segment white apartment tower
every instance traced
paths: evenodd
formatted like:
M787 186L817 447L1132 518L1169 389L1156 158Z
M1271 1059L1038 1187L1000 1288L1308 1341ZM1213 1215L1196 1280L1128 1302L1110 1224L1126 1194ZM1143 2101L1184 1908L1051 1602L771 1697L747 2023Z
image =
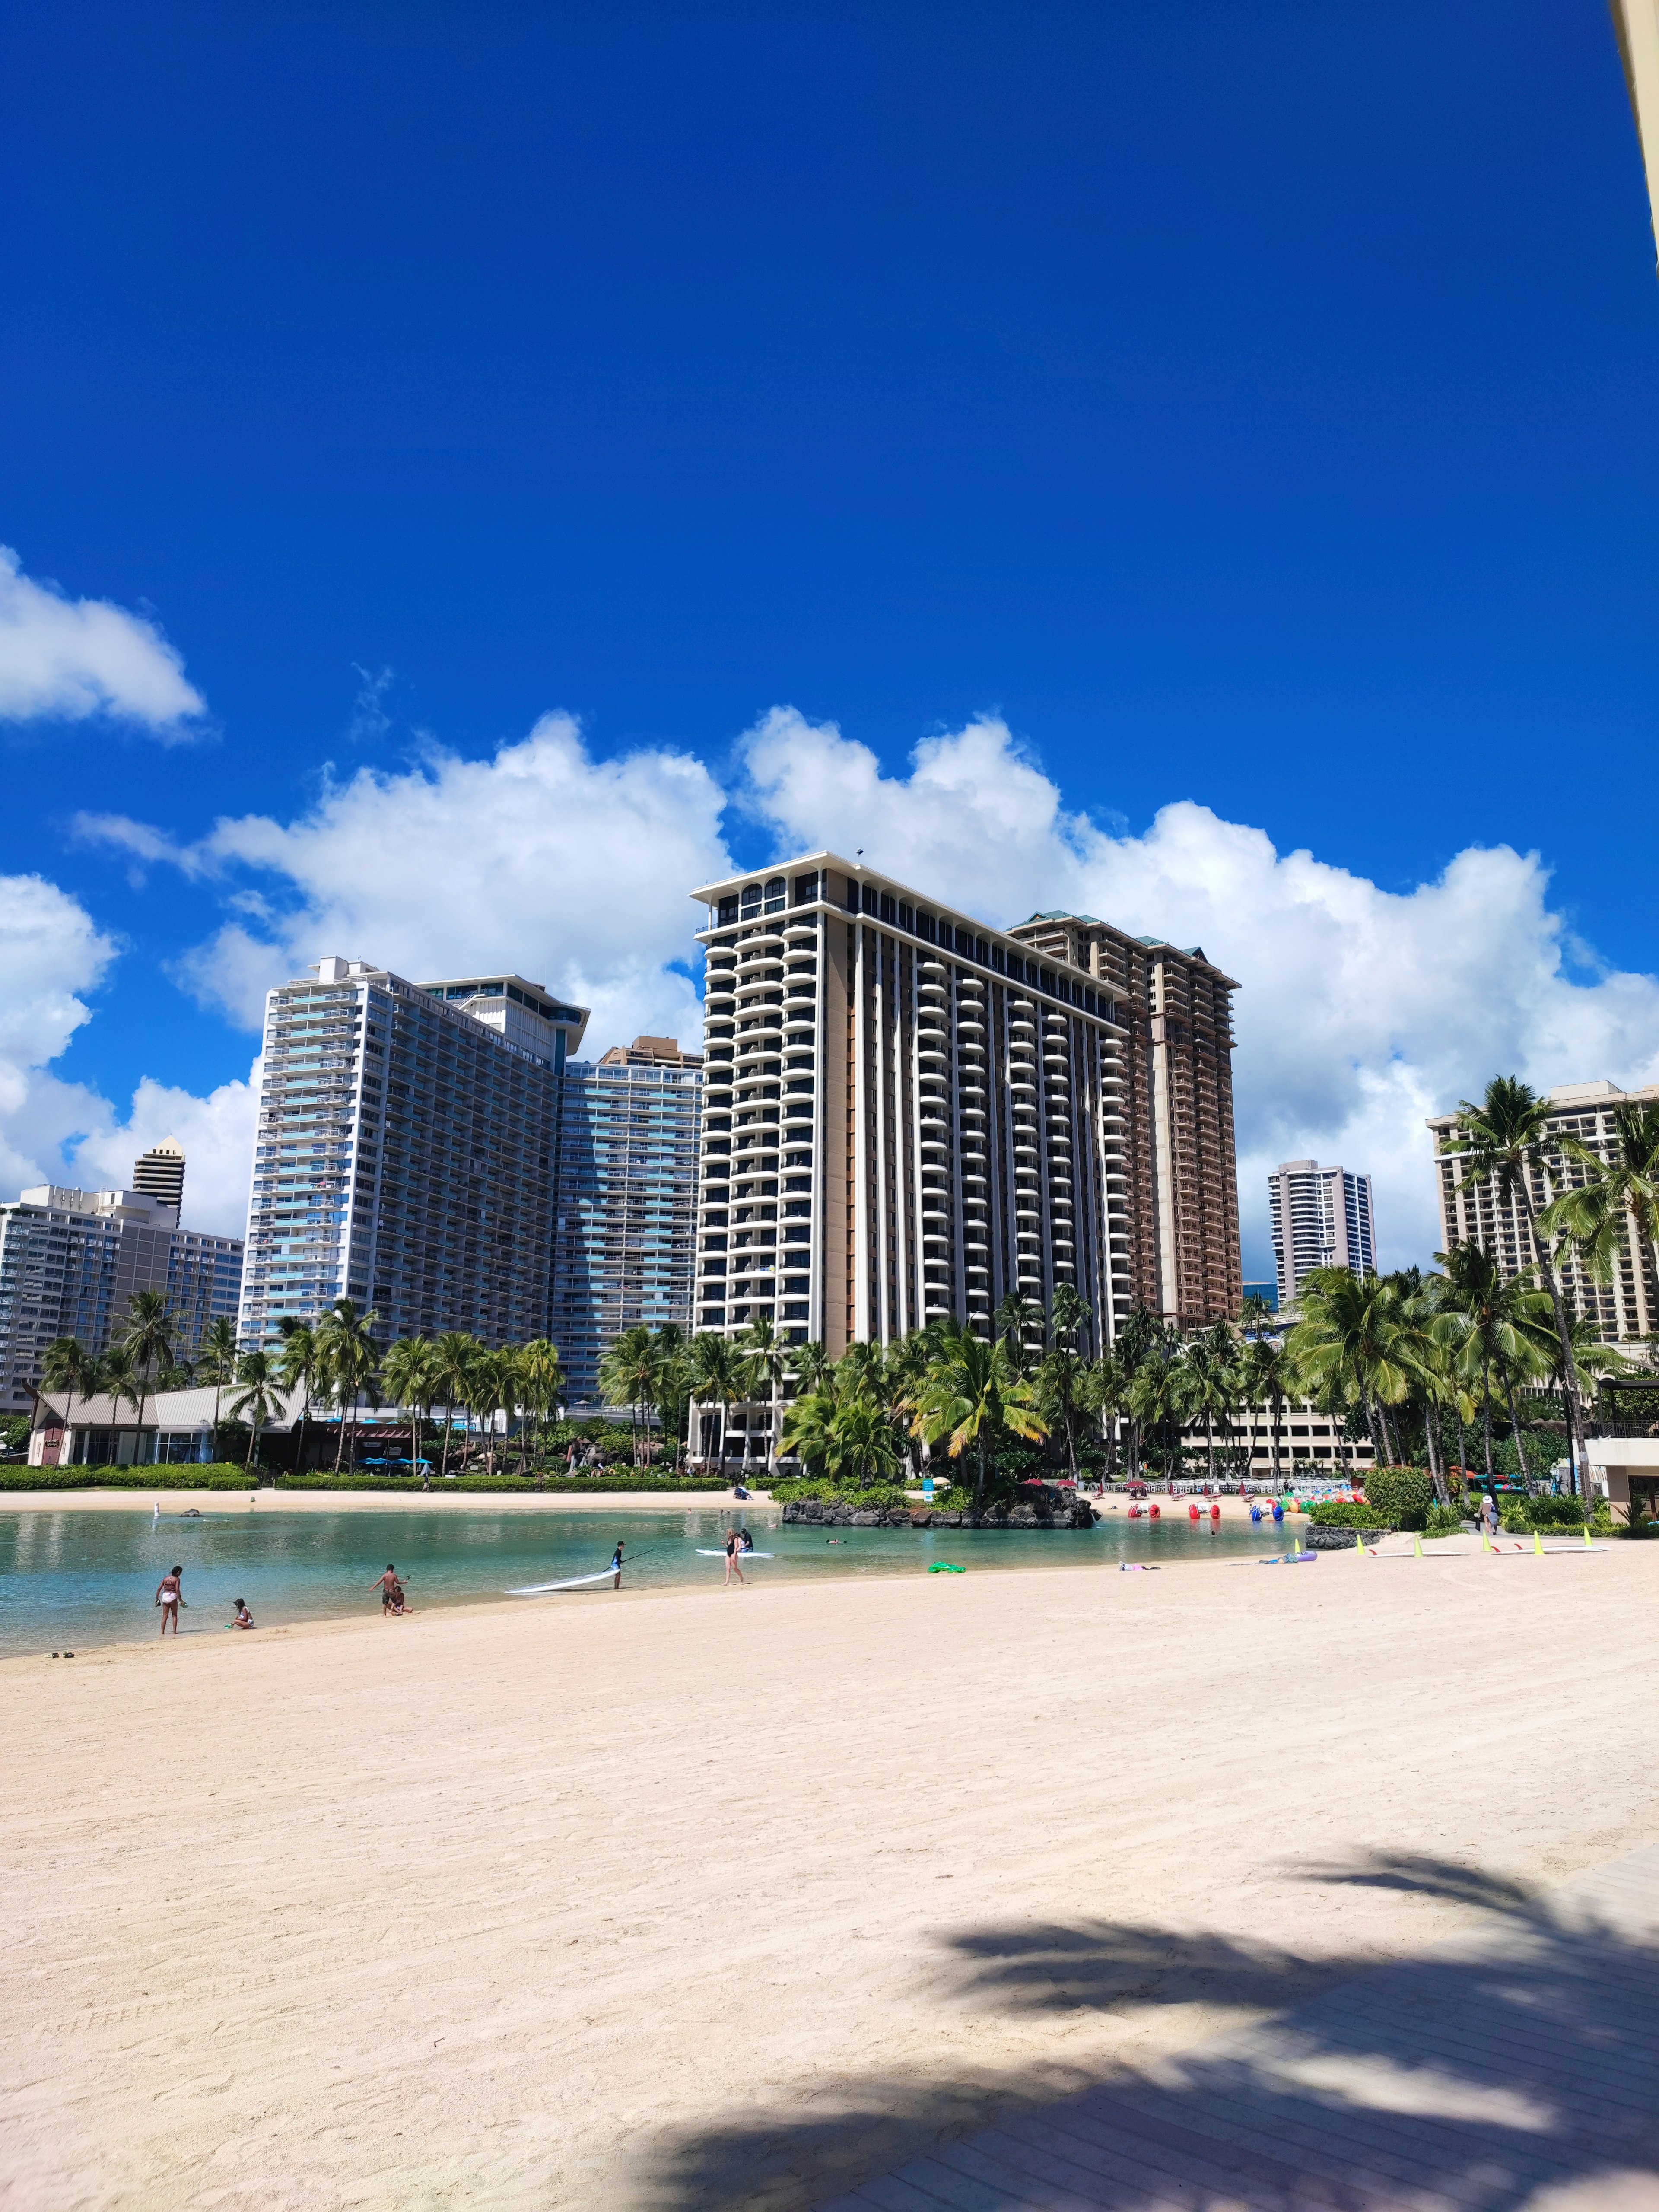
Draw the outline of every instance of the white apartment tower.
M1361 1276L1376 1273L1371 1177L1334 1166L1322 1167L1312 1159L1282 1164L1269 1179L1273 1236L1280 1308L1295 1300L1302 1279L1316 1268L1345 1267Z
M1074 1285L1091 1308L1093 1343L1109 1342L1133 1301L1125 1194L1121 1084L1126 1033L1113 1003L1090 979L858 862L820 851L775 869L707 884L691 895L707 908L706 1060L701 1154L696 1328L734 1333L764 1316L795 1340L820 1340L833 1358L854 1340L888 1342L936 1316L952 1315L985 1329L999 1298L1013 1288L1046 1304L1061 1283Z
M287 1317L313 1322L342 1295L377 1310L379 1338L465 1330L495 1346L548 1334L560 1070L586 1027L586 1010L558 1005L540 985L501 975L416 985L367 962L331 957L269 995L240 1333L245 1345L274 1344Z

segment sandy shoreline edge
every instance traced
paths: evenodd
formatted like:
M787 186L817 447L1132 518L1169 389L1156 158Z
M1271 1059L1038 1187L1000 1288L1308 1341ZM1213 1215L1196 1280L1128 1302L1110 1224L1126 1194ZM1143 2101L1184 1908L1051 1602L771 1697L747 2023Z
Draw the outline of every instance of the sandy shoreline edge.
M196 1507L203 1513L375 1511L379 1512L534 1511L618 1512L733 1510L770 1505L766 1492L755 1492L745 1500L735 1499L729 1489L691 1492L416 1492L168 1490L94 1491L42 1491L0 1493L0 1511L46 1510L150 1511L158 1502L165 1516Z

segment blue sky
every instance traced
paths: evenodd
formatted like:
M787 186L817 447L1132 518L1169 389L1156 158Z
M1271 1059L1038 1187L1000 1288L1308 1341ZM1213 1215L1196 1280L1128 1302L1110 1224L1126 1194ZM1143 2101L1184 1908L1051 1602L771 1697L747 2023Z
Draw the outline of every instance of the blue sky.
M1590 4L851 7L85 7L8 9L0 140L8 236L0 296L0 539L67 601L107 600L166 636L204 709L173 726L23 689L9 712L2 870L43 877L63 907L25 900L8 960L15 1005L40 1004L0 1169L103 1164L185 1098L132 1099L142 1080L220 1103L192 1121L205 1190L225 1209L243 1172L250 1008L301 952L440 962L431 910L492 915L465 948L588 994L611 1028L696 1018L672 964L690 921L680 869L886 821L884 853L999 922L1030 908L1055 871L1139 927L1196 933L1238 973L1248 1265L1264 1265L1261 1165L1282 1146L1376 1152L1385 1250L1425 1255L1420 1115L1507 1062L1543 1081L1644 1074L1655 1050L1648 823L1659 556L1659 296L1639 160L1605 10ZM1006 867L993 793L1007 763L1041 775L1061 814ZM775 707L801 715L822 781L784 778L756 726ZM1328 1005L1291 987L1339 922L1365 939ZM532 821L504 756L555 709L580 726L534 756ZM959 798L970 771L992 780L940 844L939 778ZM1444 972L1449 915L1468 936L1466 1006ZM1304 847L1323 871L1313 890L1273 860ZM529 820L537 881L511 850Z

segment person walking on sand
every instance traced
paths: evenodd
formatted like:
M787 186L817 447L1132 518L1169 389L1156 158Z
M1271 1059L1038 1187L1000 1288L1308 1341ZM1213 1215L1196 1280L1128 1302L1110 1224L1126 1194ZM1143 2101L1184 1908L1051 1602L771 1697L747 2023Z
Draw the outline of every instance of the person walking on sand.
M620 1589L623 1562L624 1540L617 1540L611 1565L613 1574L613 1589Z
M161 1633L164 1638L170 1617L176 1638L178 1632L179 1614L182 1601L181 1584L182 1565L176 1563L162 1578L156 1590L155 1603L161 1611Z
M740 1585L744 1583L739 1560L742 1547L738 1534L735 1530L728 1530L726 1540L726 1583L729 1585L734 1575Z
M381 1589L383 1618L395 1610L402 1611L404 1591L394 1565L389 1562L384 1574L372 1581L369 1588L378 1587Z

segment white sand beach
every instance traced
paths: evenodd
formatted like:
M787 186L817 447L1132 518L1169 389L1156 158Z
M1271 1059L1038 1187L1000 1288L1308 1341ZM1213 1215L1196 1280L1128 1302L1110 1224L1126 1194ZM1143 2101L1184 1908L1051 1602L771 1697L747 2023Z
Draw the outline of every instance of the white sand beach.
M1474 1921L1499 1881L1547 1886L1659 1836L1659 1796L1638 1723L1659 1642L1659 1546L1324 1559L1304 1568L1226 1563L1130 1574L1084 1568L568 1598L0 1666L9 1778L0 1826L10 1941L0 1962L3 2203L23 2212L194 2207L802 2207L950 2132L1286 2003Z

